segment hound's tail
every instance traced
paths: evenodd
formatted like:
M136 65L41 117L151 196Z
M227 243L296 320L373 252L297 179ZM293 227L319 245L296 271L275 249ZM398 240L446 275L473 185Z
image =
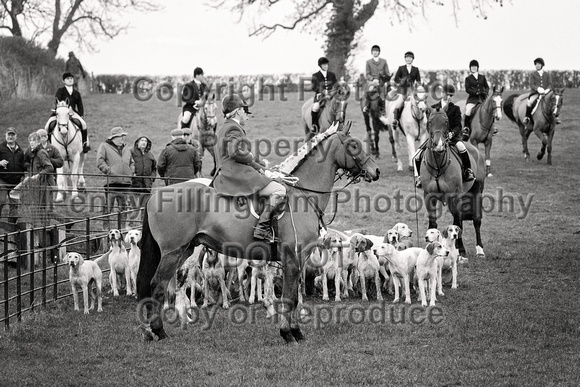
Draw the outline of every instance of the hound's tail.
M505 114L509 119L515 123L517 123L517 121L515 117L513 108L514 102L514 100L520 95L518 94L513 94L509 96L508 96L504 102L503 105L503 110Z
M161 254L160 249L151 232L148 222L148 213L145 209L143 221L142 237L139 243L139 246L141 250L141 255L139 268L137 278L137 288L138 300L142 300L146 298L150 298L152 292L151 285L151 281L159 265L161 258Z

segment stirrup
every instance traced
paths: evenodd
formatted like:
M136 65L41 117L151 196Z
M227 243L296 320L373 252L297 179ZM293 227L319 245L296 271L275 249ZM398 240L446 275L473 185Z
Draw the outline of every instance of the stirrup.
M422 183L420 177L421 176L415 176L415 187L418 188L422 188Z
M90 145L86 142L84 142L83 145L83 153L88 153L91 149Z
M498 131L497 127L494 127L494 130L492 135L494 136L498 134L499 130Z
M398 127L399 123L397 119L393 119L392 124L393 128L394 128Z
M556 117L555 120L556 125L557 124L561 124L562 123L559 117Z
M524 117L523 123L526 125L530 123L530 119L527 115L526 117Z
M281 239L274 236L269 222L267 223L260 223L254 227L254 232L253 236L255 239L264 240L265 242L272 243L281 242Z
M464 173L464 180L465 182L469 182L476 179L474 173L471 168L467 168Z

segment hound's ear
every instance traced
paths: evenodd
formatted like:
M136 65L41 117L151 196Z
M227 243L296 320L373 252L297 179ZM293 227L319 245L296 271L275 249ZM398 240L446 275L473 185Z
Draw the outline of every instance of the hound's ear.
M62 263L68 264L69 260L70 253L67 253L62 260Z
M395 247L396 247L396 250L401 251L405 250L409 247L406 244L402 243L397 243Z
M434 251L435 245L434 247L434 243L429 243L426 247L426 249L430 256L431 255L432 255Z
M129 237L129 233L127 232L124 238L124 242L126 243L130 243Z
M443 238L448 238L448 229L446 226L443 230L442 234Z
M370 239L364 238L365 244L365 250L369 250L373 247L373 243Z
M458 238L462 238L462 230L459 226L458 229Z
M79 267L83 265L84 261L84 259L79 253L79 260L78 265Z
M329 248L330 250L331 246L332 238L331 238L327 236L323 239L322 243L322 247L323 247L328 250Z

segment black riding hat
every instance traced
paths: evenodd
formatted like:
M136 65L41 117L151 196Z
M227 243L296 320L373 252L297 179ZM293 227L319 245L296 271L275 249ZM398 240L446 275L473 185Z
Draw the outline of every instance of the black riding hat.
M73 74L69 72L65 72L62 77L63 82L66 78L72 77L73 78L74 78Z
M543 59L539 57L540 58L536 58L534 61L534 66L536 63L540 63L543 66L545 66L545 63Z
M477 60L471 60L469 64L469 66L470 68L474 66L476 66L479 70L479 64Z
M445 84L442 89L444 93L451 96L455 94L456 90L454 86L450 84Z
M405 53L404 55L405 59L407 57L412 57L413 59L415 58L413 52L409 51Z
M381 50L379 46L377 45L373 45L371 49L371 52L375 50L378 50L380 52Z
M329 61L326 57L322 57L318 59L318 66L320 66L324 64L328 64L329 62Z

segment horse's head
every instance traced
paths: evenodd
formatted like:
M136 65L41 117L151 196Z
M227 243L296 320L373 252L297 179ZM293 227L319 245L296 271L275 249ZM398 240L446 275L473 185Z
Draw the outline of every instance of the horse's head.
M503 101L501 95L504 89L504 87L503 86L495 85L493 88L493 92L489 98L491 99L492 108L494 112L494 118L497 122L498 121L502 118L502 107Z
M348 104L347 100L348 100L350 94L350 90L348 85L345 81L340 81L335 84L331 93L331 104L332 110L334 114L334 121L344 123L346 112L346 108Z
M550 113L555 117L557 117L560 113L563 102L563 95L565 88L561 88L563 89L553 89L553 92L550 99Z
M411 103L413 114L418 121L422 120L428 108L427 101L427 94L423 86L419 86L413 90L411 99Z
M349 133L352 122L349 121L340 128L337 132L337 136L340 140L341 146L338 147L337 151L336 158L340 167L356 178L361 177L368 182L378 180L380 174L380 170L374 160L364 152L363 147L360 141L350 136Z
M216 117L217 104L215 101L215 94L211 94L213 95L208 95L203 107L203 112L205 117L206 123L205 130L215 130L217 126L217 115Z
M56 100L56 107L55 109L57 125L60 132L63 136L67 135L68 131L69 119L70 111L69 102L68 98L63 101Z
M427 128L429 135L429 148L437 152L443 152L447 146L449 127L449 121L446 113L444 109L429 110Z

